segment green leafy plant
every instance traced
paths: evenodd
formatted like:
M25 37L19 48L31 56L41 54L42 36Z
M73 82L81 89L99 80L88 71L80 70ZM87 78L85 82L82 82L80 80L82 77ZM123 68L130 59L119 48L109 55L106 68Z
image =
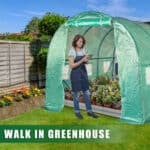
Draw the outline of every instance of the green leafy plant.
M0 99L0 107L6 106L5 105L5 101L2 99Z
M103 104L112 104L112 99L110 95L108 95L104 98L103 99Z
M16 90L15 88L14 90L13 90L11 95L13 96L14 100L18 102L23 100L23 96L21 92Z
M19 95L14 96L14 100L18 102L24 100L21 94L17 94Z
M32 35L28 34L25 34L23 33L19 35L13 34L11 34L0 36L1 41L2 40L7 40L20 41L32 41L33 39Z
M48 35L54 36L53 35L57 29L58 29L60 25L64 23L67 19L67 18L62 16L58 14L50 13L49 12L45 14L40 20L38 24L38 28L41 34Z
M5 106L11 105L13 102L13 97L8 95L4 95L3 97L4 103L5 101Z
M20 90L21 95L22 93L22 97L26 99L31 97L32 96L29 89L25 88L26 87L21 87Z
M101 75L103 76L99 76L95 79L89 81L90 85L91 99L95 100L96 98L96 102L100 104L109 105L113 104L116 105L120 104L119 100L120 101L121 100L120 89L118 81L114 80L111 80L108 75Z
M46 60L48 51L48 48L46 48L42 47L38 53L37 55L39 67L41 68L45 68L46 64Z
M95 82L99 85L105 85L110 83L110 77L106 74L107 75L103 75L97 76Z
M30 86L30 87L29 91L30 95L37 97L36 96L42 95L41 91L38 87L37 89L37 86L32 86L34 85Z

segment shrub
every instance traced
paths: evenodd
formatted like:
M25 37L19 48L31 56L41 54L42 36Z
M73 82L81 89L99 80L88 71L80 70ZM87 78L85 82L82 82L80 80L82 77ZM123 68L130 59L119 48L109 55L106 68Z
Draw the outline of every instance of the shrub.
M26 34L19 35L13 34L8 34L10 35L5 35L0 37L1 40L7 40L20 41L32 41L33 39L32 35Z
M46 48L42 47L38 53L37 55L38 59L38 63L40 67L41 68L45 68L46 64L46 60L48 51L48 48Z

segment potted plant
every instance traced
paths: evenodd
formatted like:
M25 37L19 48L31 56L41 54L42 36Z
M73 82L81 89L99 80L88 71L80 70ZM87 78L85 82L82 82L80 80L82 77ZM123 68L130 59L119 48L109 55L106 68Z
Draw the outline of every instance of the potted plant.
M92 92L91 95L91 103L94 105L96 105L96 92Z
M96 101L96 105L99 106L103 106L102 98L101 97L97 97Z
M103 103L104 107L106 107L111 108L112 102L111 96L109 95L108 95L104 98L103 99Z
M99 85L105 85L110 83L110 77L106 74L98 76L96 78L96 83Z
M117 109L119 109L120 111L121 107L121 98L120 94L116 94L113 98L113 101L112 108Z
M121 100L120 89L119 85L117 81L111 81L112 89L112 95L111 93L112 100L112 108L116 109L120 109L121 107L121 101L120 103Z
M65 88L65 99L68 100L73 100L72 93L71 89L67 88Z
M121 108L121 101L116 100L116 101L113 100L112 104L112 108L115 109L116 109L120 110Z
M83 94L84 93L80 92L79 101L82 103L84 103L84 99Z
M96 105L101 106L103 106L103 101L102 103L103 95L103 87L101 86L100 85L96 93Z

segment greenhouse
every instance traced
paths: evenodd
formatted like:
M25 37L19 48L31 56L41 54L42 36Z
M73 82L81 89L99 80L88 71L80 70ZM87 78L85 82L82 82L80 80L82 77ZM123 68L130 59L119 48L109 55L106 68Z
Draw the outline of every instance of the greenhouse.
M72 39L76 34L80 34L84 36L86 40L85 48L88 53L93 55L89 62L86 66L88 71L89 80L93 80L100 75L107 74L112 80L117 79L119 83L120 87L121 99L121 114L120 119L130 123L142 124L150 121L150 54L150 26L146 24L140 22L132 21L122 18L114 17L98 12L91 11L89 12L84 12L70 18L57 30L50 44L47 58L46 75L46 94L44 107L50 111L61 111L64 106L64 88L70 87L68 57L68 52L71 47Z

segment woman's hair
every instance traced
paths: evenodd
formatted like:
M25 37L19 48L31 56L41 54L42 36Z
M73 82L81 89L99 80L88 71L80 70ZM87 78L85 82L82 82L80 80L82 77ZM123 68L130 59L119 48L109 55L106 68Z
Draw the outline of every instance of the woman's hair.
M75 35L75 36L72 42L72 46L75 48L77 45L76 46L77 41L81 38L83 40L83 44L81 48L83 48L86 42L85 38L81 35L79 34Z

